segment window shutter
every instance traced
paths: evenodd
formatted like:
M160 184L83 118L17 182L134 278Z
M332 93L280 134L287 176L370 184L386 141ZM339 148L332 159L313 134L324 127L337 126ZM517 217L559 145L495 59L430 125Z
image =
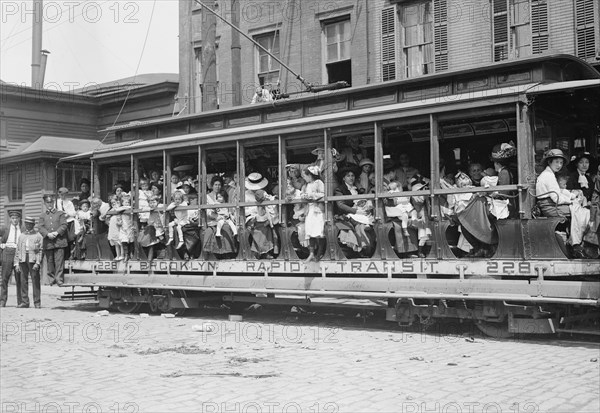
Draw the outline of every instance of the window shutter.
M533 1L531 5L531 19L532 41L532 54L539 54L549 49L548 22L548 4L544 1Z
M447 20L447 0L434 0L433 4L434 6L434 33L435 55L435 71L437 72L449 69L448 68L448 43Z
M508 0L493 0L493 20L492 18L493 26L493 55L494 61L500 61L508 59L509 52L508 43L509 34L508 19Z
M575 0L576 28L576 51L577 57L584 59L596 57L596 45L594 21L594 0Z
M381 13L381 55L382 81L394 80L396 76L396 11L395 7L390 7L388 8L384 8Z

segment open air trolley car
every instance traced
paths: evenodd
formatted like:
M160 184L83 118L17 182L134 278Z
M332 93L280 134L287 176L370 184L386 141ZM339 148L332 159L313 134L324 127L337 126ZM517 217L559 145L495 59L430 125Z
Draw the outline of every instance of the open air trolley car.
M97 227L87 237L87 257L66 262L65 285L98 287L99 306L133 312L144 302L157 311L199 307L210 301L267 303L274 302L309 304L323 298L351 298L372 300L387 305L387 319L407 326L419 320L441 318L471 319L487 334L576 332L597 331L600 299L600 260L571 258L569 249L555 231L561 219L535 216L535 182L542 153L548 148L559 148L570 155L582 149L597 154L600 149L600 73L572 56L560 56L533 58L479 68L353 88L267 103L114 127L118 141L90 153L63 159L58 168L91 168L92 193L105 201L116 182L129 182L133 201L132 218L137 231L141 230L138 183L156 169L164 182L163 206L170 203L172 177L177 170L197 179L197 204L177 208L199 213L188 229L196 241L177 249L177 244L158 243L155 259L150 260L135 240L130 260L115 262L113 252ZM405 191L394 197L425 196L430 234L421 257L399 251L391 217L386 216L385 204L392 196L383 186L384 169L402 153L410 155L410 164L431 181L426 191ZM517 217L494 221L497 240L487 257L466 257L456 248L457 226L443 211L444 202L450 194L470 192L483 196L499 191L509 194L517 209ZM308 262L292 218L295 202L286 196L286 164L308 165L315 162L315 149L323 147L322 178L325 185L325 251L319 262ZM494 145L513 141L517 149L517 183L503 187L442 188L437 184L449 170L463 169L472 159L484 163ZM220 204L237 216L236 252L218 256L202 249L208 214L214 206L206 203L212 176L239 177L235 202ZM244 178L256 170L268 178L273 199L262 204L276 209L280 218L273 228L276 246L272 257L253 254L252 238L244 219L244 210L258 205L245 200ZM358 195L335 196L337 154L343 153L349 136L360 137L361 151L374 161L375 191ZM374 205L373 244L366 255L347 250L339 241L337 201L369 200Z

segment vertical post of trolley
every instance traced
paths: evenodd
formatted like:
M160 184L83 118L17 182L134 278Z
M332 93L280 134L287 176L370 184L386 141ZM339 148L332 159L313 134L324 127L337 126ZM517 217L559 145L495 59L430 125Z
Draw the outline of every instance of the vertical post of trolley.
M531 128L528 107L526 102L519 101L516 105L517 133L517 152L518 174L518 184L525 184L525 190L519 189L519 213L521 219L531 219L532 199L528 195L529 186L535 176L535 166L533 136Z
M170 188L170 182L171 176L170 176L172 168L171 167L171 155L168 155L163 148L162 155L163 153L163 169L167 170L168 177L167 175L168 180L165 182L168 182L169 192L168 194L169 198L167 198L167 194L163 190L163 203L162 201L163 206L167 206L167 201L172 195ZM168 229L169 219L168 214L167 214L165 209L163 216L163 227ZM172 249L171 247L167 249L167 259L172 259Z
M441 221L441 211L439 201L435 195L435 189L438 185L440 181L440 174L439 165L440 161L439 156L439 134L438 121L437 117L430 113L430 174L431 178L429 191L430 193L430 218L434 223L436 242L436 255L438 259L442 259L442 251L440 247L440 242L445 235L442 230Z

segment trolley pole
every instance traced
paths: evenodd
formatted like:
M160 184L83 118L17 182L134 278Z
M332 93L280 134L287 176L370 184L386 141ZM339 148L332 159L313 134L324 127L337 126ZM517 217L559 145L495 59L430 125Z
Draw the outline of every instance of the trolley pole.
M240 23L240 0L231 0L232 21L233 25L231 28L231 33L232 39L231 43L232 75L232 86L233 97L232 102L233 106L238 106L242 105L242 95L241 72L241 50L240 35L238 31L234 29L234 26L238 27Z
M202 22L201 26L202 36L202 57L201 61L202 73L202 111L218 110L217 92L218 94L216 59L216 49L215 45L216 39L216 19L214 11L207 9L211 6L202 5Z

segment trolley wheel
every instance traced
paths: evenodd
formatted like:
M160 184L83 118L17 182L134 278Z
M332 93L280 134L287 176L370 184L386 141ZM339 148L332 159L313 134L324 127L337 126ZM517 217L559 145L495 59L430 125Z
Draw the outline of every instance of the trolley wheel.
M127 314L136 312L139 310L143 303L135 302L122 302L118 304L117 303L116 308L119 312Z
M484 334L490 337L504 339L513 337L514 333L509 332L508 327L508 321L500 322L496 322L480 321L476 323L477 328Z

